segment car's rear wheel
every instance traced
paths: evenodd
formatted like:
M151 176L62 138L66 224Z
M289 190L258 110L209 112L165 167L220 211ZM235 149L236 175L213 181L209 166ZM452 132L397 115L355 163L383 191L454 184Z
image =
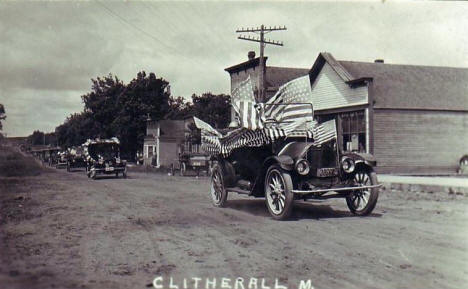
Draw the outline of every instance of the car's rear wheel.
M292 181L290 174L279 166L280 165L271 165L266 174L265 181L265 199L267 207L272 217L277 220L283 220L287 219L290 215L292 210L294 198Z
M358 189L351 192L346 198L347 205L349 209L353 214L361 216L369 215L375 207L377 202L379 192L379 188L371 188L369 189ZM352 183L356 186L365 186L376 185L378 184L377 177L376 173L371 170L360 170L355 173Z
M94 180L96 179L97 175L96 171L95 170L91 170L90 173L90 178Z
M225 207L227 200L227 196L228 194L224 186L224 179L222 169L220 165L216 163L213 167L213 170L211 175L210 192L211 198L214 206L219 207Z

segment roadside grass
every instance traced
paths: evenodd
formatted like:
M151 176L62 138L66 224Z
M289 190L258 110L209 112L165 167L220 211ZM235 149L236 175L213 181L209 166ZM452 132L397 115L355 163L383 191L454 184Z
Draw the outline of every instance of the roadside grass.
M12 148L7 146L0 146L0 177L14 177L33 176L37 176L45 169L40 166L32 156L25 156L20 153L16 151Z

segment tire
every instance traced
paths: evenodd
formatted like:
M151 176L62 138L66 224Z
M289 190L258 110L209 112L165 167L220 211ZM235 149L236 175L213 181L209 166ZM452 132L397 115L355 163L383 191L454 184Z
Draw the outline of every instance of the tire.
M372 212L376 205L379 193L379 188L371 188L373 189L355 190L349 194L346 198L346 202L349 209L354 215L363 216L369 215ZM353 185L378 185L377 176L375 172L371 170L360 170L355 173L353 180Z
M275 164L268 168L267 172L265 176L265 199L266 205L270 214L274 219L279 220L284 220L288 219L292 211L294 200L294 195L292 192L293 188L292 181L290 174L286 171L282 169L279 165Z
M210 190L210 194L212 202L215 207L225 207L227 202L227 197L228 193L224 185L224 177L222 169L220 165L216 163L213 167L213 171L211 175Z
M179 175L181 176L185 176L186 170L186 166L185 162L182 162L180 165Z

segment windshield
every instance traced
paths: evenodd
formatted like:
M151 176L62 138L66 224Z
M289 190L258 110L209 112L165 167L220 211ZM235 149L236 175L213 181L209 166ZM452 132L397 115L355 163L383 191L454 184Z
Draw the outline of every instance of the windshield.
M119 157L119 145L114 143L101 143L97 144L93 144L88 147L89 153L92 158L97 159L101 158L108 159Z

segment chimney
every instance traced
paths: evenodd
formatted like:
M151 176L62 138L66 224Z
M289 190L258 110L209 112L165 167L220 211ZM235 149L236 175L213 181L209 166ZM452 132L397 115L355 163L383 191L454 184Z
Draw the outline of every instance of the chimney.
M248 54L248 59L251 60L255 58L255 51L249 51Z
M384 59L376 59L375 58L374 63L384 63Z

